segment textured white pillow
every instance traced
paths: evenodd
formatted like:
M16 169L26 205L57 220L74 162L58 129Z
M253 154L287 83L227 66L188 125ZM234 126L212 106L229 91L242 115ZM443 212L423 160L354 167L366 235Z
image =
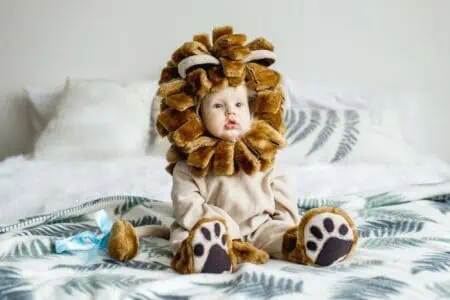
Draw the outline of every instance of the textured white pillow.
M402 132L404 138L407 143L417 149L422 148L426 140L426 127L421 120L423 120L420 109L420 103L417 96L406 91L394 93L379 91L360 89L356 87L347 87L307 83L287 77L285 80L286 84L286 94L289 95L291 106L297 108L305 108L309 107L333 109L358 109L369 110L374 114L381 114L388 110L395 112L398 120L398 125Z
M126 156L145 155L148 143L151 102L157 87L155 81L146 81L122 84L113 81L91 80L72 80L68 79L53 116L35 144L34 157L40 159L70 159L79 158L88 159L111 158Z
M359 110L353 109L341 110L310 108L300 109L293 108L286 110L285 119L287 129L286 138L289 146L282 150L279 156L281 160L288 160L298 164L329 163L379 163L402 164L413 164L418 158L418 154L405 142L394 113L388 110L381 113L373 114L367 110Z

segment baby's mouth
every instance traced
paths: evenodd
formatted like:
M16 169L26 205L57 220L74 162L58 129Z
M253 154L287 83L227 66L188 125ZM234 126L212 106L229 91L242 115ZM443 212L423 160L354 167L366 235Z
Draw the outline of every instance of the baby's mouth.
M235 129L239 127L239 124L234 120L227 120L227 121L224 127L226 127L224 128L228 130L232 129Z

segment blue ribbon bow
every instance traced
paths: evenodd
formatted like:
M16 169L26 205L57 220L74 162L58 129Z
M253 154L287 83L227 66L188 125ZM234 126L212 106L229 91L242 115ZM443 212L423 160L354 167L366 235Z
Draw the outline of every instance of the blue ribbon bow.
M99 250L103 250L107 249L108 241L110 236L110 232L112 227L112 222L104 210L100 210L94 214L97 223L100 229L101 233L97 235L90 231L85 231L64 239L55 240L55 249L58 254L65 252L73 253L77 251L87 251L87 259L86 263L91 262L97 255Z

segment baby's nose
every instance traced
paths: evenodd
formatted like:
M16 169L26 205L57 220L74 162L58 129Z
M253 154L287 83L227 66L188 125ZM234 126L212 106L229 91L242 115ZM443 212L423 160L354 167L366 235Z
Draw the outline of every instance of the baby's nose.
M229 109L226 111L226 115L229 116L235 116L235 112L233 110Z

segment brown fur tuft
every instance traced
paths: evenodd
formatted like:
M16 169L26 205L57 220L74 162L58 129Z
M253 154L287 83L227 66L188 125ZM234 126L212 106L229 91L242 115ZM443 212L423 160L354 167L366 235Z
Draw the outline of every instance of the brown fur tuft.
M185 80L179 79L175 79L161 84L158 90L157 95L162 97L166 97L176 93L178 93L182 91L186 84Z
M199 117L194 117L177 129L174 133L173 137L173 141L176 146L183 148L189 143L193 141L205 132L205 129Z
M186 123L189 119L194 117L195 114L192 111L188 110L183 111L179 111L175 109L165 109L158 117L158 122L168 131L173 131L175 130Z
M272 43L269 42L269 41L262 37L258 37L260 38L257 38L252 41L247 45L250 50L265 50L274 51L274 47Z
M281 79L281 75L276 71L268 68L256 63L252 62L246 65L246 81L249 88L256 91L259 91L267 89L273 89L279 86Z
M121 261L125 261L130 260L136 257L138 253L139 245L139 240L135 231L132 225L128 221L124 220L118 220L113 224L108 242L108 252L111 257L117 260Z
M221 26L219 27L215 27L213 30L213 44L215 44L219 37L223 36L224 35L232 34L233 33L233 29L232 26Z
M209 34L205 33L203 34L198 34L193 36L193 40L202 43L209 51L212 47L212 45L210 39Z
M187 80L192 86L196 91L196 95L200 98L202 98L206 96L209 92L212 86L212 84L209 80L206 71L203 69L196 69L189 73L187 77Z
M251 151L248 148L242 141L238 141L235 146L235 159L241 170L242 169L246 174L251 175L253 175L259 171L261 167L261 164L257 157L255 157Z
M215 156L213 167L214 165L214 174L218 176L227 175L232 175L234 172L234 144L224 141L220 141L217 146Z
M233 252L237 260L237 264L246 263L259 264L264 264L268 262L270 257L266 251L259 249L247 242L243 242L238 240L233 240Z
M280 93L269 90L265 90L257 93L256 99L254 103L253 111L259 113L277 113L280 108L281 103L282 99Z
M211 159L215 152L215 147L202 147L196 151L189 154L188 157L187 161L188 165L201 169L202 169L206 168L209 164Z
M191 107L195 105L193 97L184 93L185 92L181 92L181 93L174 94L165 98L165 100L168 106L175 109L179 111L184 111Z

